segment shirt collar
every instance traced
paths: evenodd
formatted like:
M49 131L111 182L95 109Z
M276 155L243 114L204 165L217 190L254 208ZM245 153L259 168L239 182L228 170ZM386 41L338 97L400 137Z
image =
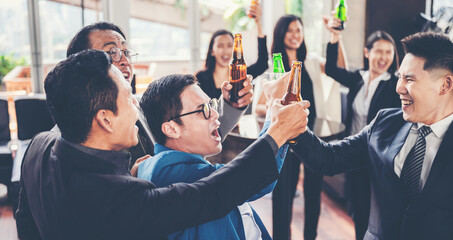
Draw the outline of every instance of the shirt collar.
M112 164L121 169L125 169L128 171L129 166L131 157L129 152L125 151L117 151L103 150L91 148L70 142L61 137L62 142L69 145L78 150L86 154L90 155L108 162Z
M450 125L452 124L453 120L453 114L450 114L450 115L435 123L430 125L429 127L430 127L432 131L438 138L443 139ZM412 128L413 130L417 130L423 126L425 126L425 124L421 123L416 123L418 124L414 124Z
M157 142L154 146L154 151L155 155L156 155L162 152L167 151L175 151L183 153L195 157L193 158L203 159L201 160L206 161L203 157L203 156L199 154L194 154L180 151L176 150L170 148L165 146L158 143Z
M373 80L378 82L381 81L386 81L390 80L391 76L392 75L388 72L384 72L375 79ZM367 82L369 82L369 79L370 75L369 70L361 70L359 71L361 75L363 80Z

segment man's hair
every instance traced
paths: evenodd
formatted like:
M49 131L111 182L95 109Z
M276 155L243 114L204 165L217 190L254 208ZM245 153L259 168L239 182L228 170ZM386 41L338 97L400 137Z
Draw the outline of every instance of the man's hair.
M151 131L157 142L163 145L165 144L167 139L166 135L162 132L161 127L163 123L176 116L181 113L183 107L180 96L186 87L197 83L195 76L189 74L185 75L179 74L174 74L165 76L151 83L143 95L140 102L140 106L147 120ZM173 120L179 124L183 122L178 118Z
M117 106L116 102L118 94L118 87L115 81L109 75L109 70L112 65L111 59L104 52L97 50L85 50L81 52L73 55L57 64L57 65L47 76L45 80L45 89L47 97L47 103L52 115L60 130L63 138L74 143L80 143L86 141L88 134L92 127L92 123L93 119L99 110L104 109L110 110L116 114L117 110Z
M93 24L84 27L73 37L68 47L67 52L67 57L68 57L73 54L91 48L91 44L89 38L89 34L94 31L99 30L99 31L106 30L110 30L114 31L118 33L126 40L126 37L120 27L112 23L106 22L98 22Z
M444 69L450 71L450 73L453 73L453 42L446 35L439 33L426 32L422 33L417 33L409 36L401 40L406 54L412 54L415 56L425 59L424 70L427 71L435 69Z

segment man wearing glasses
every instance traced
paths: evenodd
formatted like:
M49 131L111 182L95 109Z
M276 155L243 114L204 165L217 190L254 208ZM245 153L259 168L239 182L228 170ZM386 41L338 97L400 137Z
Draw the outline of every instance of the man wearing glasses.
M76 34L69 44L67 52L68 57L73 54L86 49L94 49L101 50L109 54L113 61L113 65L117 67L122 73L126 80L131 83L134 72L133 64L136 59L138 54L129 48L125 35L119 27L112 23L106 22L99 22L84 27ZM219 119L221 123L219 131L222 137L226 137L227 133L235 126L246 107L252 100L253 95L252 90L252 86L249 79L247 79L244 90L239 94L243 96L238 103L233 104L229 102L229 90L232 86L226 83L222 86L222 90L223 98L220 99L219 104L221 110ZM144 118L141 113L137 125L139 128L139 145L128 149L132 156L131 166L139 157L153 153L153 140Z
M141 99L140 105L148 122L157 142L155 146L155 156L146 160L139 166L138 177L152 182L158 187L162 187L180 182L191 183L209 175L224 166L220 164L212 165L203 157L217 154L222 150L221 139L218 132L219 125L217 107L217 99L210 99L196 83L194 75L169 75L151 83ZM177 232L169 235L169 239L271 239L264 225L248 203L242 203L223 218ZM258 199L273 190L276 182L273 182L252 197L249 201ZM286 151L282 148L276 159L278 170L280 170L283 163L284 154ZM275 144L271 147L276 154L278 148Z

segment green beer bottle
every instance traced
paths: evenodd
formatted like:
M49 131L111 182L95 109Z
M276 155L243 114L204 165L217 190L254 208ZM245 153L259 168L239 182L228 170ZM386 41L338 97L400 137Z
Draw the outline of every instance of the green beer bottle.
M284 65L282 59L281 53L273 53L273 76L274 80L275 80L281 77L285 72Z
M335 17L341 20L341 24L339 27L333 28L339 30L343 30L344 28L344 22L346 21L347 17L347 7L345 3L345 0L339 0L337 4L337 6L335 12Z

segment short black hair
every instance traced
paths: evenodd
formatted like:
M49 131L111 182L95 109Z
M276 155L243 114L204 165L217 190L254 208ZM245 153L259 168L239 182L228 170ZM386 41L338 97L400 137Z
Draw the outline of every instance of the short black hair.
M89 38L89 34L94 31L98 30L102 31L103 30L110 30L114 31L118 33L126 40L126 37L120 27L112 23L108 22L98 22L86 26L81 29L72 39L68 47L66 56L68 57L73 54L91 48L91 44Z
M292 62L289 62L289 58L286 51L286 47L284 42L285 36L290 24L295 21L299 21L303 27L304 26L301 18L295 15L288 14L290 15L285 15L280 18L277 22L274 28L273 36L273 40L271 48L271 53L281 53L284 66L286 71L290 71ZM298 61L304 62L306 58L307 54L307 50L305 42L305 35L303 41L299 48L297 49L296 53Z
M373 47L374 43L380 40L384 40L389 42L392 44L394 52L393 61L388 70L386 71L394 75L399 68L399 61L397 48L395 42L393 38L390 34L386 32L381 30L378 30L374 32L367 38L365 45L366 48L370 51ZM364 55L364 69L367 70L369 69L369 61Z
M426 32L418 33L408 36L401 40L406 54L412 54L415 56L425 59L424 70L427 71L435 69L444 69L450 71L450 73L453 73L453 42L449 39L447 35L440 33Z
M112 66L112 62L108 55L102 51L96 50L85 50L79 53L74 54L59 63L47 76L45 80L45 88L47 99L47 103L53 117L59 128L64 139L74 143L81 143L86 141L88 134L91 129L93 119L99 110L104 109L110 110L116 114L117 108L118 87L116 83L109 74L109 70Z
M163 145L166 143L167 136L161 130L162 124L177 115L181 113L183 107L180 96L185 88L193 84L198 84L195 76L188 74L184 75L180 74L173 74L171 75L165 76L151 83L143 95L140 102L140 106L145 116L151 131L157 142ZM178 118L173 120L179 124L183 122Z

